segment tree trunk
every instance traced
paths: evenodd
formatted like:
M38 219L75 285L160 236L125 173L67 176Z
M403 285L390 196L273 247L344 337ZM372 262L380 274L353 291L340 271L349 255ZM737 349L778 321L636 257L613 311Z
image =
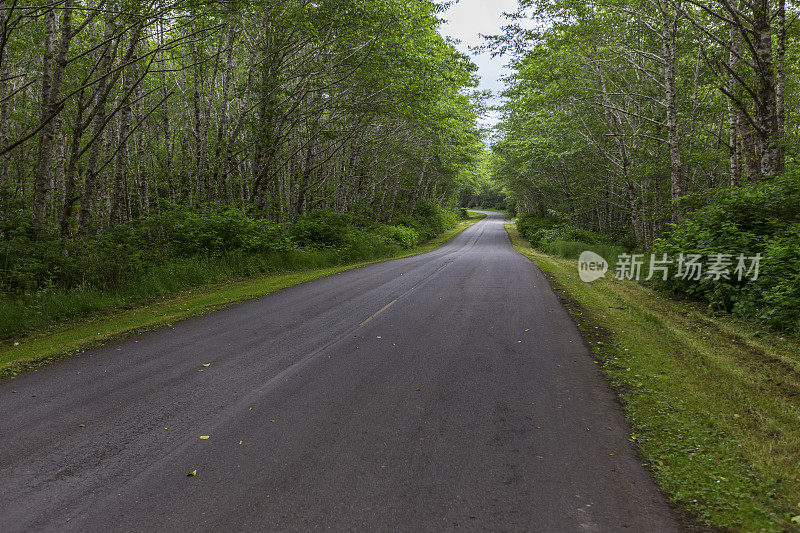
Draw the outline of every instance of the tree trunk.
M664 65L664 79L668 140L670 156L671 199L673 203L671 210L673 222L677 222L681 217L681 213L675 204L676 200L684 195L683 171L680 150L680 142L677 122L676 73L677 57L676 50L675 33L670 15L670 0L662 0L661 6L662 26L662 49ZM676 26L678 16L676 12Z
M776 21L777 26L776 35L776 102L777 124L777 146L778 152L777 174L783 173L785 163L783 142L785 134L786 111L785 108L785 66L786 44L786 11L785 0L779 0Z
M40 124L44 124L38 134L37 162L34 178L32 225L39 228L43 225L47 214L47 205L51 191L51 169L53 160L57 123L56 116L60 111L61 88L67 63L67 57L72 30L71 23L73 0L65 0L62 11L61 41L56 51L56 40L58 29L55 2L49 5L45 15L44 53L42 67L42 78Z
M743 127L750 127L747 124L742 122L742 113L731 99L727 98L727 104L729 119L729 187L735 187L741 185L742 173L742 156L741 131ZM728 65L731 71L737 71L739 64L738 54L741 52L741 38L739 32L733 24L730 24L729 33L729 56ZM728 80L729 90L733 93L735 89L735 81L733 74L729 74Z
M775 66L773 58L773 50L771 20L767 2L756 1L753 12L753 27L756 38L753 43L756 49L758 67L757 72L759 86L756 101L761 157L761 169L764 174L771 177L779 174L782 167L782 157L779 142L779 132L777 100L775 81Z

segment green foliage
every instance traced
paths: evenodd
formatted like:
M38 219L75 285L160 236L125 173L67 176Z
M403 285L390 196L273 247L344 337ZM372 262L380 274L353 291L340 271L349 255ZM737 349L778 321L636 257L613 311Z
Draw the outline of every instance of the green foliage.
M405 249L411 248L421 242L419 234L413 229L409 227L401 225L393 226L383 225L378 228L378 232L400 246Z
M577 241L588 245L607 244L607 238L597 233L577 227L563 215L552 210L544 216L534 212L523 215L517 220L517 226L521 235L527 239L534 247L544 250L544 246L559 241L573 242Z
M300 246L308 246L316 248L334 248L341 247L346 244L348 237L348 230L352 221L348 215L340 213L316 212L301 219L291 227L290 233L292 240Z
M412 216L404 215L395 218L397 224L409 227L415 231L423 242L432 239L440 233L454 226L458 223L460 216L454 212L440 208L433 200L427 199L421 199L416 204Z
M800 224L795 223L779 236L769 242L764 249L763 266L763 273L756 282L752 283L748 297L738 301L734 307L736 313L744 316L755 315L774 327L787 330L800 335Z
M285 251L291 248L290 242L282 229L264 220L250 218L241 210L223 207L220 211L208 213L199 213L186 209L173 210L162 215L145 219L141 225L149 235L158 235L176 256L192 256L198 254L218 254L233 250L241 250L251 253L257 253Z
M800 287L798 274L800 261L800 175L796 171L790 175L757 185L720 191L709 204L692 212L665 237L656 242L654 251L675 256L679 254L734 254L734 267L739 254L751 257L762 254L760 276L756 281L738 280L738 276L731 276L730 280L703 279L699 281L671 279L663 283L666 288L708 303L711 308L731 311L738 315L760 319L777 328L800 333Z
M551 229L564 222L561 218L551 215L543 216L535 212L530 212L522 215L517 219L517 227L521 235L530 242L535 247L539 245L542 240L543 232Z

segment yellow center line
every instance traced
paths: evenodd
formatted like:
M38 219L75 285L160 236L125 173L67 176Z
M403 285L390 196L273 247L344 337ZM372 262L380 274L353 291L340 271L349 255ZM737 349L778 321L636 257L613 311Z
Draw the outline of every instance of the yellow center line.
M364 326L372 320L390 307L397 302L397 298L382 308L360 324L360 326Z

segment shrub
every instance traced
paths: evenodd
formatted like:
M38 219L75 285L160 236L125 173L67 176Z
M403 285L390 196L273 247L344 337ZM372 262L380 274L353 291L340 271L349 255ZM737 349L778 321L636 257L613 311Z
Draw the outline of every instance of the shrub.
M404 225L390 226L384 225L379 227L378 232L389 239L396 244L406 249L411 248L420 243L420 238L418 233L413 229Z
M543 216L538 213L532 212L521 215L517 220L517 227L521 235L529 241L532 246L536 247L540 245L544 232L551 229L564 221L554 215Z
M711 308L731 311L738 315L760 318L774 327L799 332L798 315L800 307L800 291L797 265L800 258L800 179L796 169L785 176L761 184L720 191L708 204L695 210L678 224L672 227L668 235L655 243L655 251L675 256L680 253L700 254L704 256L721 253L751 257L762 254L760 278L754 281L732 279L715 281L706 279L699 281L671 279L662 284L665 288L708 303ZM698 199L690 199L688 203L698 205Z
M552 243L557 241L580 242L593 245L606 243L607 239L597 233L576 227L562 215L554 211L550 211L546 216L538 213L527 213L518 218L517 224L520 234L528 240L534 248L541 248L548 243Z
M301 246L307 246L317 248L334 248L344 246L347 242L351 218L345 214L319 211L311 214L301 219L293 225L290 231L290 236L295 243Z

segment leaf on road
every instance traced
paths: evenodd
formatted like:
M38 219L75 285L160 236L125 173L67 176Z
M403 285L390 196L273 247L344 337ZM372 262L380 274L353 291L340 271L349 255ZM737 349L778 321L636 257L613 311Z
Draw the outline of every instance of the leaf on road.
M186 474L188 478L189 477L193 477L196 476L197 472L197 470L192 470Z
M204 367L210 367L211 365L211 363L206 363L201 365Z
M207 440L211 437L208 435L201 435L199 438L203 440Z

